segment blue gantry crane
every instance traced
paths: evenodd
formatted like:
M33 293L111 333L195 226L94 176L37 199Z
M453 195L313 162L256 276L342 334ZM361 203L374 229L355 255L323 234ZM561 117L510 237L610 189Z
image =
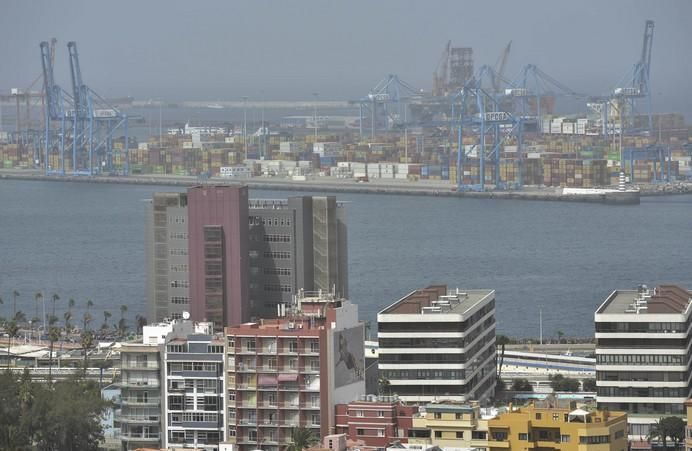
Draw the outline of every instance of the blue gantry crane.
M95 175L102 174L125 175L129 174L129 154L128 123L127 116L111 105L83 82L76 42L70 41L68 47L73 94L73 109L68 113L72 118L73 132L72 151L74 175ZM114 145L116 133L124 133L122 146L116 149Z
M457 186L459 191L486 191L486 180L485 169L487 160L494 167L493 180L496 189L520 188L522 184L523 120L521 116L505 108L502 96L495 92L491 92L492 87L497 85L497 75L489 65L480 67L478 75L468 82L455 97L452 103L452 120L456 123L458 140L457 167ZM501 179L500 166L502 148L508 140L515 140L517 145L516 158L518 162L518 181L510 183ZM475 153L479 161L479 183L464 183L464 170L471 152ZM463 143L464 134L478 137L478 142L467 151Z
M408 103L412 97L421 96L420 91L414 88L394 74L390 74L379 82L375 87L371 89L367 96L357 101L359 105L359 128L360 136L364 137L364 121L367 116L370 120L370 137L374 137L376 130L388 130L406 122L406 108L408 108Z
M46 40L40 43L41 56L46 99L45 108L45 134L44 138L46 175L64 175L71 169L72 175L89 175L108 174L127 175L129 171L128 121L127 117L83 83L76 42L68 42L72 88L72 96L63 90L55 81L54 72L55 39L49 44ZM115 143L118 133L124 133L122 145L116 148ZM71 161L71 168L66 168L66 160ZM66 159L66 151L71 153L71 158Z
M40 43L45 96L45 135L44 139L45 153L45 170L47 175L65 175L65 143L70 141L72 137L72 132L69 126L70 120L67 115L67 109L73 107L73 100L68 93L55 83L54 72L55 38L49 44L46 40Z
M632 70L626 74L611 94L612 103L617 106L617 113L620 123L620 132L633 134L642 133L652 136L653 128L650 81L650 73L654 27L654 20L646 20L645 25L642 47L639 61L634 66ZM638 107L638 102L643 99L647 124L636 123L635 117L643 112Z

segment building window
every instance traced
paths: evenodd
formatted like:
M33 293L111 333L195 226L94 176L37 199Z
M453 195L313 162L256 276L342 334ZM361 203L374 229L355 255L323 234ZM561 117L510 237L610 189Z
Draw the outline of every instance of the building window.
M356 417L364 417L364 411L362 410L355 410L354 413ZM362 435L361 433L360 435Z
M435 438L442 438L442 432L440 431L435 431L434 434Z
M492 439L495 441L503 441L507 440L507 432L505 431L495 431L491 432Z
M356 435L360 436L364 436L365 434L365 429L359 428L356 430L357 434Z
M536 420L541 420L542 418L542 414L540 413L536 413L535 416Z
M528 439L528 433L519 433L518 435L518 439L520 440L527 441Z
M440 419L442 418L442 414L440 412L436 412L433 415L435 420L436 419Z
M455 415L455 419L458 420L462 420L463 418L463 414L461 413L456 413Z
M459 439L463 439L464 437L464 432L462 431L457 431L456 434L456 438Z
M382 418L385 416L385 412L383 411L377 411L377 417ZM319 363L317 363L317 366L319 366Z
M385 432L384 429L379 429L375 430L377 431L377 436L379 437L383 437L385 436Z
M549 437L549 432L546 430L539 430L539 439L542 440L547 440L551 437Z
M552 416L553 421L559 421L559 415L558 413L554 413Z
M562 441L560 442L566 443L570 442L570 435L566 434L562 434L560 440Z

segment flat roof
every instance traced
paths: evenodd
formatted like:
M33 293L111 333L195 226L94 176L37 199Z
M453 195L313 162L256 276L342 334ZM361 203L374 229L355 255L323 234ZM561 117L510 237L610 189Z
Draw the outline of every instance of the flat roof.
M423 289L414 291L405 296L393 304L381 311L380 314L433 314L438 313L445 314L449 313L460 314L464 313L494 293L494 290L488 289L463 290L458 288L448 289L447 285L432 285Z
M637 289L629 290L615 290L610 295L597 310L597 314L677 314L685 314L689 309L690 301L692 301L692 292L675 285L660 285L652 289L642 286Z

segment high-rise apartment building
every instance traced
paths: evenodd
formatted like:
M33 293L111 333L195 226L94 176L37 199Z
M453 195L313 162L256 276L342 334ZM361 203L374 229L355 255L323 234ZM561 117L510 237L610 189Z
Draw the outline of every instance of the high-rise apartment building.
M183 311L191 311L193 319L214 321L216 325L237 324L248 318L271 318L277 316L277 305L290 302L293 295L300 290L334 292L343 297L348 297L348 263L345 209L334 197L291 197L286 200L256 199L243 201L240 187L210 185L192 188L186 193L155 193L148 219L147 239L149 319L159 321L168 318L180 318ZM240 216L245 217L245 224L240 224ZM231 321L228 315L242 318Z
M149 205L145 240L147 265L148 309L148 317L151 322L161 321L165 318L181 319L183 311L189 311L189 287L187 193L155 193Z
M121 424L121 438L124 450L128 451L140 448L159 448L162 442L161 401L162 373L162 354L164 343L171 337L194 333L195 325L188 321L177 320L173 322L144 325L142 343L126 343L122 346L120 358L121 368L121 412L118 418Z
M249 218L249 270L251 310L255 318L272 318L277 316L277 304L288 303L299 290L334 292L345 299L348 295L348 267L345 210L335 197L318 197L302 196L279 200L257 199L250 201Z
M495 290L447 290L446 286L433 285L421 290L414 291L378 313L379 361L378 365L380 377L389 381L391 393L408 402L427 402L439 400L446 400L467 402L473 400L484 402L491 400L494 394L496 378L495 323Z
M691 374L692 354L689 349L692 295L689 291L674 285L660 285L652 290L642 284L635 290L614 290L595 312L597 401L599 409L627 411L630 425L630 435L634 437L646 437L650 430L650 425L664 416L685 415L685 401L690 397L692 385Z
M238 451L261 449L268 451L279 451L290 443L292 428L301 427L313 430L316 436L322 437L333 431L335 405L356 399L365 392L364 369L363 323L359 322L357 306L328 293L298 293L297 304L289 305L280 318L226 328L226 384L227 444L233 444Z
M226 325L241 324L249 319L247 266L248 262L248 190L246 186L217 185L203 185L190 188L188 192L188 242L190 293L190 311L192 320L213 322L215 326L220 328Z
M209 329L205 334L196 333L167 340L163 361L164 381L162 388L163 433L162 437L163 449L190 447L198 450L218 451L220 442L224 441L225 429L223 399L225 393L223 369L224 343L222 335L214 336Z

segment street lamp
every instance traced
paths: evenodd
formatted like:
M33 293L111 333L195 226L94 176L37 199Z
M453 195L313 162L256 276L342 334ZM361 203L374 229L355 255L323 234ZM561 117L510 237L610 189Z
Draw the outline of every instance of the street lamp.
M318 132L317 111L317 103L319 95L320 94L316 92L312 94L315 98L314 105L314 143L318 142L317 141Z
M244 117L243 126L243 138L244 148L245 160L249 159L248 158L247 134L247 102L248 98L247 96L243 96L242 98L243 102L243 119Z

